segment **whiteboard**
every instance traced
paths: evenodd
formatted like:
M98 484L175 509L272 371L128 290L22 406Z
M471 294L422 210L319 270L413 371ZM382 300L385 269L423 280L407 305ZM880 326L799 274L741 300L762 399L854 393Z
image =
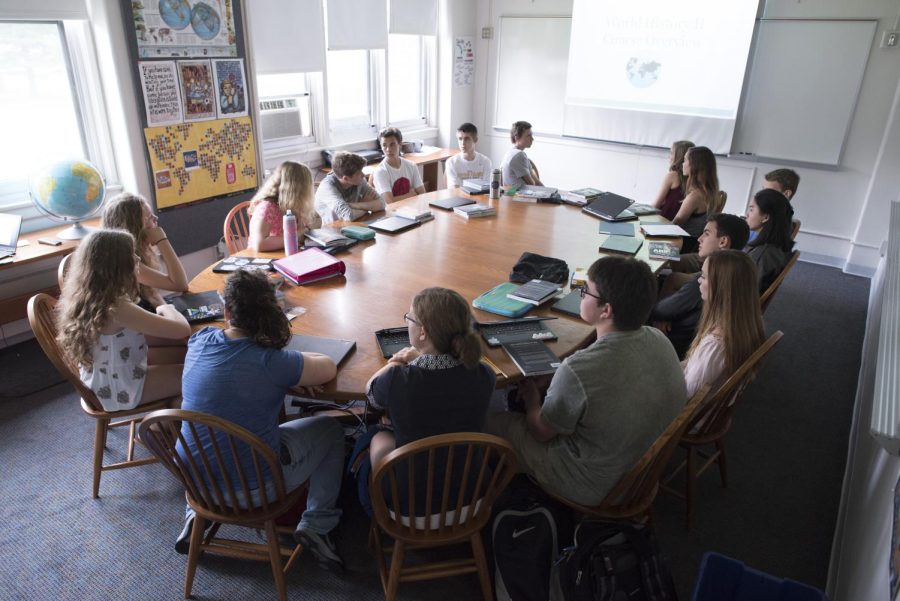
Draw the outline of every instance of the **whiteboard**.
M876 20L761 20L759 26L755 48L732 146L732 153L751 155L771 159L838 165L853 115L877 25Z
M508 130L514 121L524 120L530 122L535 132L562 135L565 88L571 23L571 17L500 17L494 120L494 127Z

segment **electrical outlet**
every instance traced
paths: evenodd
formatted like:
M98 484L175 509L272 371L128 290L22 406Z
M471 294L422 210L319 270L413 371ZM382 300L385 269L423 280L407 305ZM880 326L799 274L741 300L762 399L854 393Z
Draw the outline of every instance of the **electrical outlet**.
M493 38L493 28L491 27L483 27L481 33L482 40L483 39L487 39L488 40Z
M900 31L884 31L881 46L883 48L897 48L900 43Z

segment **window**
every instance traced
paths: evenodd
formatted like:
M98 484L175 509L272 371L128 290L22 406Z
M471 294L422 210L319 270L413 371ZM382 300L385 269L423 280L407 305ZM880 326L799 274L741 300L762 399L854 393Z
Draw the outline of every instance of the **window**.
M428 82L429 72L428 48L426 48L426 36L391 34L389 38L387 55L388 59L388 94L387 115L388 123L397 126L425 125L427 120L429 93L431 87Z
M104 174L108 184L117 180L111 151L101 90L87 24L81 21L0 21L0 129L8 143L0 145L0 209L19 212L31 221L37 214L28 200L28 179L45 165L60 160L78 158L91 160ZM34 229L51 225L45 220L35 220L25 228Z
M294 147L315 142L311 99L312 95L310 77L303 73L289 73L291 74L261 75L257 76L257 86L260 105L260 127L264 148L273 150L285 147Z
M340 141L358 140L374 137L375 131L373 113L375 78L371 68L371 55L377 51L355 50L344 50L340 51L328 51L326 55L328 108L329 127L333 137Z

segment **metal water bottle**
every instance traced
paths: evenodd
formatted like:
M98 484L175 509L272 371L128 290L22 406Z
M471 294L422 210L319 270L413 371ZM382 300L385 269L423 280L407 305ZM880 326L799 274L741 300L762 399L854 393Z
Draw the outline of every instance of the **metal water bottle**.
M288 210L283 218L283 229L285 256L289 256L298 252L298 245L297 224L296 217L293 215L291 210Z
M500 199L501 173L501 169L493 169L492 174L492 180L491 178L489 197L491 199Z

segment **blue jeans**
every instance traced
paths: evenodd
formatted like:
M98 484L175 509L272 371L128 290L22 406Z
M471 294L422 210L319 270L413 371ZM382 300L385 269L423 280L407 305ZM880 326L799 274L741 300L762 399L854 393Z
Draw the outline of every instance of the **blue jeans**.
M282 469L286 492L292 491L308 480L309 488L306 508L297 527L307 529L320 534L326 534L337 526L342 512L335 507L340 491L344 461L344 442L343 431L337 420L324 416L315 416L290 421L279 426L281 447ZM251 491L251 504L260 505L259 488ZM274 486L270 481L265 488L268 498L274 498ZM238 491L238 504L243 506L245 502L243 493ZM187 520L195 514L188 505L185 516Z

